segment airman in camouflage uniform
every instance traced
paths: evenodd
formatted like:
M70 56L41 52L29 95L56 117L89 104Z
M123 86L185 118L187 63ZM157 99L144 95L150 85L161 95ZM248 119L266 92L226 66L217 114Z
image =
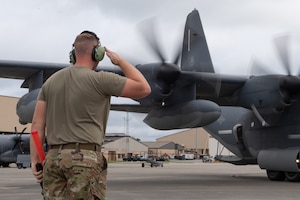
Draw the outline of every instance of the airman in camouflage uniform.
M88 31L84 31L76 37L70 56L70 60L74 65L60 70L49 77L43 85L39 93L32 122L31 130L37 131L42 142L44 141L47 133L47 141L50 149L46 157L43 171L37 171L36 164L41 162L31 137L30 148L32 172L38 183L43 182L44 191L44 198L48 200L72 199L79 199L84 200L97 199L104 200L105 198L107 167L107 163L100 151L103 143L110 109L110 102L111 96L119 96L137 99L142 98L150 93L151 89L146 79L135 67L115 53L101 46L99 39L95 33ZM122 76L115 73L102 71L96 72L95 70L105 53L110 58L112 63L119 66L125 76Z
M53 149L48 152L44 170L44 177L43 181L44 185L43 192L45 200L64 200L68 199L85 200L92 200L97 199L102 200L106 200L106 187L107 165L106 159L100 151L62 149L63 150ZM53 193L48 191L56 191ZM66 179L69 184L67 185ZM89 182L85 181L89 179Z

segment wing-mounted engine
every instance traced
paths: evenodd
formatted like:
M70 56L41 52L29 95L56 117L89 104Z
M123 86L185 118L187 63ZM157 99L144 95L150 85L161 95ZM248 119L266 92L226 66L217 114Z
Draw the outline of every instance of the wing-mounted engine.
M145 105L160 106L164 104L165 100L168 96L170 96L174 89L174 85L178 78L180 74L180 70L179 70L177 65L170 63L156 63L152 64L140 65L135 66L143 73L145 77L148 81L151 87L151 91L152 91L150 95L144 99L138 101Z
M161 130L165 130L200 127L204 126L218 119L220 115L220 107L214 102L206 100L196 100L196 82L192 75L188 77L185 72L180 71L175 64L165 63L158 63L156 64L138 65L137 67L145 76L151 87L151 94L143 99L137 100L144 106L150 106L153 108L144 120L144 122L153 128Z
M253 110L256 115L261 121L263 123L267 123L270 125L271 121L265 121L265 118L274 118L277 114L281 114L288 107L297 100L299 90L300 82L300 78L296 76L276 75L268 75L264 76L251 77L249 80L247 80L237 95L237 104L243 107L248 108Z
M147 43L151 48L150 50L155 54L161 63L156 63L136 66L143 74L151 86L151 94L143 99L138 100L142 106L146 106L153 108L143 121L153 128L162 130L199 127L206 125L218 119L220 115L220 108L216 103L206 100L196 100L197 96L197 79L194 73L213 73L214 71L198 11L194 9L188 16L186 20L182 50L177 52L173 61L168 63L160 50L154 30L152 21L147 20L139 24L139 28ZM208 75L201 83L204 89L208 84L210 86L215 94L216 80L212 83L208 83ZM178 65L181 54L181 69Z
M26 78L22 86L23 87L28 87L29 91L30 92L21 97L17 104L17 109L16 107L17 114L19 117L19 122L24 125L28 123L31 123L32 121L33 116L38 95L41 87L44 81L44 74L42 70L27 79Z
M298 100L299 96L300 88L299 90L300 83L300 79L298 75L293 75L291 66L289 61L288 50L288 43L289 35L282 35L275 38L274 41L274 46L276 51L283 66L282 66L285 72L284 75L274 74L274 67L272 70L254 61L251 70L251 74L257 74L257 76L250 77L246 82L242 88L237 95L237 100L238 104L246 108L252 109L257 118L261 121L263 127L264 126L275 125L282 115L281 114L286 111L289 106L293 105L294 102ZM273 74L271 75L261 75L263 74Z
M19 117L19 122L24 125L28 123L31 123L32 121L33 116L37 99L40 89L36 89L28 93L21 97L17 104L17 109L16 107L17 113L17 114Z

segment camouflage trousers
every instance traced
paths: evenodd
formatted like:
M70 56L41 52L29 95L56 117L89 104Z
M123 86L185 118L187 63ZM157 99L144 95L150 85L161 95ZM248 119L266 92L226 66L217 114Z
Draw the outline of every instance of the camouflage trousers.
M57 149L50 149L47 154L44 166L43 175L43 195L45 200L90 200L106 200L106 189L107 167L107 162L102 153L97 151L64 149L61 150Z

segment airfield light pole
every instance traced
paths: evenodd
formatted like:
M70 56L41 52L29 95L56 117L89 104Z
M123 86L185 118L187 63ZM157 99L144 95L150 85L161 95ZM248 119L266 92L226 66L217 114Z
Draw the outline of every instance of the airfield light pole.
M125 146L126 150L126 155L128 158L129 148L129 120L130 120L129 116L129 112L126 112L126 117L124 118L125 120L125 125L126 131L125 129L126 141L126 148Z
M196 155L196 159L198 159L198 128L195 128L196 140L196 145L195 143L196 147L195 145Z

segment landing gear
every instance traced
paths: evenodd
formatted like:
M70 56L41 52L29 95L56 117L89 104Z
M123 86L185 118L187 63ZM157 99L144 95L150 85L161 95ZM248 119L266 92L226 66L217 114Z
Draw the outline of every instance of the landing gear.
M284 181L286 177L285 178L285 173L280 171L278 171L266 170L268 178L270 179L268 180L277 181Z
M288 181L295 182L300 182L300 173L298 172L285 172L285 175Z
M9 163L4 162L0 163L0 168L1 166L7 168L5 167L9 167Z
M300 182L300 173L298 172L284 172L280 171L266 170L267 175L269 179L269 180L274 181L284 181L286 179L291 182Z

